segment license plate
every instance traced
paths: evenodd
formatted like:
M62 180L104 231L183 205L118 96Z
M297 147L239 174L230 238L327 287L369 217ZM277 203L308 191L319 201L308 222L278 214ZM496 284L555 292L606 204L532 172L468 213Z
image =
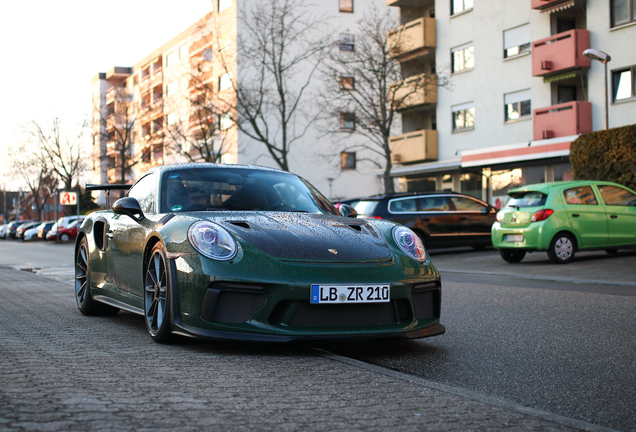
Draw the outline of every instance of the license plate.
M355 303L367 303L390 302L390 284L356 285L311 285L310 301L312 304Z
M522 235L506 235L505 241L508 242L523 242L524 240L524 236Z

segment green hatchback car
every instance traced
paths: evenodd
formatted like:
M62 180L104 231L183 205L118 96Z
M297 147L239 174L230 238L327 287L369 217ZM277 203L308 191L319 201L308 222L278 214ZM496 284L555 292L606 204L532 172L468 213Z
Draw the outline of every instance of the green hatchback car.
M609 254L614 253L620 248L636 246L636 192L616 183L601 181L566 181L528 185L511 190L508 194L510 199L497 215L496 222L492 225L491 233L493 246L500 251L502 258L509 263L519 263L528 251L547 251L549 258L556 263L567 263L573 260L577 250L606 250Z

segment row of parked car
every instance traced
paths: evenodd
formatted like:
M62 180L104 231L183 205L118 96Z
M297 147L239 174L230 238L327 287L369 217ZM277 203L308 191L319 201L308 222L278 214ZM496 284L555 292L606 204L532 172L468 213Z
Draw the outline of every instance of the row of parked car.
M66 216L61 218L56 221L44 221L24 220L14 221L0 226L0 239L18 239L24 241L45 240L54 241L59 240L63 242L67 242L73 239L77 236L78 226L81 224L85 217L81 215L79 216Z
M604 250L613 255L621 248L636 247L636 192L616 183L597 181L566 181L528 185L508 191L509 199L500 210L472 196L451 192L402 193L380 195L343 201L354 209L360 217L392 220L411 228L422 240L427 248L466 246L481 248L492 245L499 250L502 258L509 263L519 263L529 251L546 251L553 262L564 263L572 261L577 250Z

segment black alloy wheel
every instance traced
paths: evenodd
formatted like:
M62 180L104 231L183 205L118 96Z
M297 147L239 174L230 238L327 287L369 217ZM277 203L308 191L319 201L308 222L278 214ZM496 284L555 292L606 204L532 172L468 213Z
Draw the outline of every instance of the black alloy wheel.
M170 313L171 308L170 303L171 287L169 274L167 266L168 262L165 250L162 245L159 243L154 246L146 263L145 279L144 306L144 311L146 326L148 332L155 342L162 343L168 342L171 336Z
M523 250L511 249L500 249L500 255L506 262L511 263L518 263L523 260L527 252Z
M548 256L554 263L561 264L565 264L571 262L574 258L576 251L576 241L571 234L564 232L556 235L553 239L548 250Z
M83 315L113 315L118 313L119 309L112 306L101 303L94 300L91 293L90 282L90 269L88 247L88 242L85 236L81 241L77 249L75 259L75 297L78 308Z

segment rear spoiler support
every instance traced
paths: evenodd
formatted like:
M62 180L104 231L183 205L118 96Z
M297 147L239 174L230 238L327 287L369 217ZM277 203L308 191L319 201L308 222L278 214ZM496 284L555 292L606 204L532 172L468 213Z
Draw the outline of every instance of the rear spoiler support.
M88 191L104 190L106 195L106 204L108 209L110 207L109 200L110 190L128 190L133 185L121 184L104 184L100 185L94 184L85 184L85 190Z

